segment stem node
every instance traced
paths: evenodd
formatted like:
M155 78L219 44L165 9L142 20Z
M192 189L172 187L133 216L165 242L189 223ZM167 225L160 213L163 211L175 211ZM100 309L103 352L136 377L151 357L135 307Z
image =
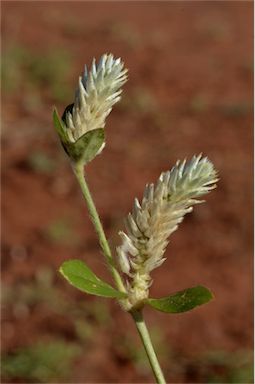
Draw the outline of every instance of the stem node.
M84 172L84 166L82 162L78 162L73 165L73 169L82 191L82 193L86 201L89 213L99 239L100 245L102 249L108 265L112 274L116 285L119 290L123 292L127 292L116 266L107 240L96 208L88 187L85 177ZM134 320L150 363L152 369L155 377L158 384L166 384L164 377L155 352L152 344L148 330L144 321L141 309L133 309L130 313Z

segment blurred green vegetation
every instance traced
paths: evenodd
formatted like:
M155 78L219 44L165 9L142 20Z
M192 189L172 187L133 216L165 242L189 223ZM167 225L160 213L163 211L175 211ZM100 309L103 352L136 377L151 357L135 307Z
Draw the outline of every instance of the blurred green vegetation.
M47 267L45 267L38 270L33 280L18 283L14 285L2 285L2 303L4 307L12 307L14 313L18 315L19 313L18 308L26 308L25 314L29 312L32 308L38 305L44 305L47 310L62 315L69 316L72 322L77 322L77 327L80 327L79 322L80 320L86 323L86 318L93 323L93 329L92 336L96 327L101 326L107 326L111 323L111 319L108 306L106 302L102 300L97 300L93 301L87 300L77 300L66 299L65 295L60 287L55 284L56 271Z
M232 33L230 24L225 20L222 20L217 19L213 20L201 20L197 26L197 30L200 34L202 36L208 39L215 41L229 40L231 37Z
M143 43L143 39L141 34L131 25L127 23L121 22L119 22L115 20L112 20L107 23L103 26L104 32L105 32L114 40L124 44L128 47L132 48L137 47Z
M69 218L61 217L56 219L49 223L47 227L43 229L43 235L47 240L48 241L52 243L69 245L74 247L78 245L79 245L81 239L80 239L79 235L75 231Z
M252 106L249 102L245 101L242 101L238 102L228 102L220 104L218 108L219 112L226 117L234 117L232 118L239 117L243 117L252 112Z
M51 48L44 52L32 50L24 46L17 43L13 44L3 49L1 79L2 77L2 89L4 94L14 95L16 91L22 92L25 105L31 109L36 108L42 104L41 95L48 90L48 96L57 101L64 101L68 98L70 90L66 82L66 79L72 66L72 59L69 52L66 50Z
M191 99L189 107L189 110L194 113L200 113L207 112L209 107L210 107L210 104L207 97L205 95L201 95L200 94L196 95Z
M33 345L29 345L3 354L2 359L2 376L6 379L23 379L27 382L48 382L66 380L71 377L73 370L73 363L75 359L81 357L84 352L84 345L88 345L95 341L99 328L109 330L109 337L112 337L112 346L114 355L132 361L141 374L150 375L150 370L145 353L138 339L133 339L134 335L114 331L112 319L107 301L95 299L95 300L74 299L67 298L61 288L55 284L55 271L48 268L40 268L33 280L17 283L13 286L3 286L2 293L3 307L11 309L15 317L28 317L34 307L43 308L44 313L50 313L64 316L72 327L74 331L74 338L71 343L52 335L51 341L37 342ZM253 353L248 350L242 350L231 352L223 350L221 351L213 350L191 356L185 356L173 350L167 341L164 333L160 327L154 325L150 330L153 341L163 367L168 377L178 377L192 382L217 383L253 383ZM40 338L44 335L40 334Z
M55 25L57 24L59 29L63 34L64 36L72 39L79 38L88 38L88 36L90 32L90 28L81 20L77 20L77 17L68 14L68 18L62 19L64 18L59 18L59 15L55 15L55 18L53 15L51 22L51 23Z
M26 160L26 163L31 170L37 173L44 174L52 174L56 169L57 165L55 160L49 156L46 152L40 151L32 151L28 153L28 156Z
M46 267L38 270L33 280L18 283L12 286L4 285L2 288L2 302L4 310L9 308L16 318L25 316L29 319L30 312L35 308L42 309L44 314L49 313L60 315L68 319L70 325L74 331L74 339L71 343L60 337L56 338L56 335L52 335L50 341L39 341L31 345L26 346L27 341L24 339L24 346L2 354L2 377L7 380L22 379L27 380L23 382L59 382L59 380L68 380L73 374L73 361L77 358L84 352L84 345L89 343L94 339L99 327L108 327L111 323L111 318L108 306L106 302L98 300L93 301L81 299L75 300L67 299L61 288L55 284L55 271ZM38 334L38 338L45 338L45 334Z
M214 114L216 111L224 117L231 118L237 118L246 116L252 112L252 106L250 102L245 100L235 101L220 101L216 105L211 102L209 96L205 94L198 94L191 98L188 108L189 111L195 114L199 114L206 113L210 110L214 110Z
M130 343L130 338L127 334L127 336L123 338L121 342L124 354L131 360L133 361L137 369L140 373L150 375L151 369L148 363L146 354L140 342L138 344L134 342ZM153 341L153 344L157 353L160 357L160 361L163 366L169 364L168 358L170 351L169 343L165 343L165 337L160 327L156 326L152 326L154 327L150 327L150 334Z
M2 361L2 376L6 379L25 379L30 382L57 382L62 379L67 379L71 376L73 360L81 353L81 348L77 345L61 341L43 342L39 342L32 346L25 347L18 349L12 354L3 356Z
M239 350L232 352L224 350L208 350L207 352L192 356L189 357L177 354L172 351L169 356L168 363L169 375L179 376L188 378L189 382L218 383L223 383L244 384L253 383L253 352L250 350Z
M201 357L200 363L202 368L201 368L208 383L253 383L253 353L250 351L238 351L234 352L220 351L209 351L205 356Z
M234 352L230 352L225 350L209 350L205 353L202 353L191 356L186 356L173 350L166 340L165 335L159 326L150 327L150 332L155 349L160 357L160 361L165 372L168 377L182 377L185 382L200 383L223 383L244 384L253 383L253 353L249 350L238 350ZM150 375L150 368L148 364L146 355L144 350L140 344L134 342L130 343L130 338L128 335L123 337L119 340L117 339L115 343L118 347L118 353L131 360L136 365L136 369L142 374Z
M138 113L141 114L155 114L157 110L158 106L157 100L156 98L150 90L144 87L134 87L130 92L128 96L123 95L123 97L122 102L117 107L125 111Z
M29 309L38 304L46 303L49 308L57 312L62 311L66 306L64 298L61 294L59 290L54 285L54 277L55 271L45 267L46 268L41 268L37 271L33 280L18 283L14 285L3 285L2 290L2 301L3 305L7 306L11 306L15 308L17 306L25 306Z

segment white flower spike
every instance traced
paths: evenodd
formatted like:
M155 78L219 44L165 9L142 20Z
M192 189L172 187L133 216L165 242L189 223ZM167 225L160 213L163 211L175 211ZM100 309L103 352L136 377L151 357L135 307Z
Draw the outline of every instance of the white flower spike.
M74 104L69 105L66 109L62 118L66 125L66 131L70 142L75 142L82 136L89 131L105 127L105 121L112 109L113 105L120 100L121 88L127 80L127 69L124 68L124 64L120 58L115 59L112 54L103 54L97 66L95 59L93 61L89 73L86 65L83 76L79 78L79 83L76 91Z
M124 68L124 64L120 58L115 59L112 54L104 54L97 65L94 58L90 71L88 71L86 65L83 76L79 78L79 83L75 95L74 103L67 106L62 116L61 120L55 107L53 111L53 120L55 128L60 138L61 142L73 165L78 165L83 166L92 160L101 152L105 145L105 134L104 130L106 118L112 110L113 105L119 101L122 90L121 88L127 80L127 69Z
M160 266L165 261L164 254L168 241L169 236L176 230L183 219L185 214L192 211L192 206L203 201L196 199L207 193L216 187L215 183L218 179L217 174L212 164L207 158L200 155L193 157L189 163L177 161L176 165L169 171L161 174L156 184L151 184L146 186L143 198L141 204L135 199L133 210L126 218L126 233L122 232L119 233L123 243L117 249L118 259L121 270L126 277L126 282L129 299L122 304L127 310L140 305L148 296L148 291L152 281L150 274L152 270Z

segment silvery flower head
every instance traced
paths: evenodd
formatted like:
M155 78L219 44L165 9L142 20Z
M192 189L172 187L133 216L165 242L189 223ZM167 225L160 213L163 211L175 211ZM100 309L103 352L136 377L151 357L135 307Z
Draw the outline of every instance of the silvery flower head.
M212 163L206 158L200 156L194 156L189 163L178 161L174 167L169 171L161 174L156 184L150 184L146 186L143 198L140 204L136 198L135 200L133 210L127 217L125 222L126 232L119 233L123 243L117 249L118 259L120 268L126 279L126 286L129 298L123 305L127 310L140 305L148 296L149 288L152 283L150 274L153 270L161 265L165 259L164 255L166 247L169 241L169 236L176 230L183 219L185 214L191 212L194 205L203 202L197 199L216 187L215 182L218 180L217 175Z
M104 54L97 65L94 58L90 71L88 71L86 64L83 76L79 76L79 83L76 91L74 104L67 107L63 117L67 127L67 131L70 141L74 142L87 132L99 128L104 128L106 118L112 110L113 105L120 100L121 88L123 84L127 81L127 69L124 69L124 64L120 58L115 59L112 54Z

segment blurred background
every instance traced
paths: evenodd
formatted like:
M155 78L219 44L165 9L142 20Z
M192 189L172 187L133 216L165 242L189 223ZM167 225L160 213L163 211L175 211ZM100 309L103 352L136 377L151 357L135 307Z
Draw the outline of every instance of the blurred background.
M129 81L124 87L123 97L106 121L107 147L87 168L88 180L108 237L113 248L119 243L117 232L123 228L123 218L131 208L135 196L141 198L146 183L155 181L162 170L168 170L176 161L202 152L211 159L219 171L220 181L216 190L207 197L207 203L196 207L193 213L187 216L177 232L172 235L164 265L155 271L151 295L158 297L198 284L210 287L216 299L206 306L181 315L168 315L146 308L145 315L168 383L252 383L252 361L253 303L252 284L253 208L252 178L253 174L252 117L253 97L252 2L55 2L3 1L2 6L2 323L2 382L21 383L37 382L90 383L152 382L152 376L133 323L114 301L82 294L64 282L56 270L67 258L82 258L100 276L109 281L108 273L76 181L53 128L52 119L53 104L62 113L66 105L72 102L77 82L85 64L107 52L123 59L129 69Z

